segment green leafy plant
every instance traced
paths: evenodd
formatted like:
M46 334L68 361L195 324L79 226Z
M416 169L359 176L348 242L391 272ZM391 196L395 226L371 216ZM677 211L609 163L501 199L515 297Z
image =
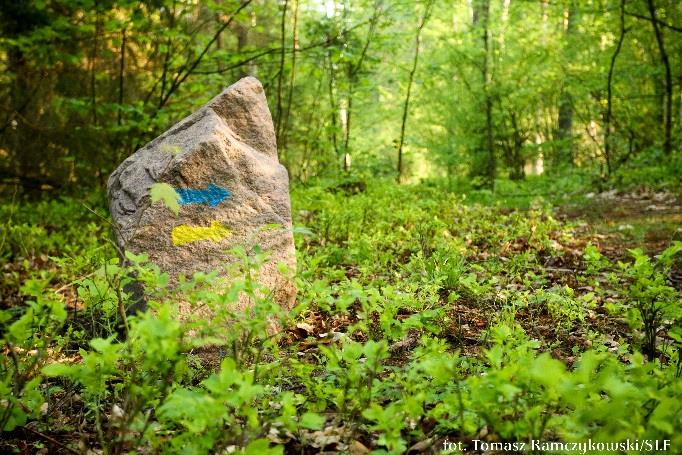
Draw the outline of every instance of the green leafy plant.
M639 249L629 250L634 260L630 263L619 263L620 268L626 280L627 299L629 322L634 328L643 330L642 350L652 361L657 355L657 337L664 326L678 326L682 318L682 300L678 292L666 282L666 276L670 269L674 256L682 250L682 242L677 242L665 250L653 261Z
M45 292L46 282L38 280L30 279L22 287L21 292L28 297L27 305L18 315L9 310L0 310L0 341L6 353L0 357L0 429L5 432L26 424L28 420L38 418L45 401L39 387L42 383L41 368L48 360L48 355L57 334L65 321L67 314L62 303Z

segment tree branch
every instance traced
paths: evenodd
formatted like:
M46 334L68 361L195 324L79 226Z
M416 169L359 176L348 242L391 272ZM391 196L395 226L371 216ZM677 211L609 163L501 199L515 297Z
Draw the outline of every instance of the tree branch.
M669 24L657 18L655 21L657 24L670 29L677 32L682 33L682 27L674 26L676 25ZM629 16L650 22L653 20L649 17L635 13L625 11L625 15Z
M167 102L170 97L180 86L194 71L201 62L214 42L218 39L219 35L227 28L238 14L252 2L252 0L244 0L240 5L235 12L231 14L229 18L217 31L199 55L185 71L180 71L173 81L167 93L162 99L152 117L154 117L158 112Z

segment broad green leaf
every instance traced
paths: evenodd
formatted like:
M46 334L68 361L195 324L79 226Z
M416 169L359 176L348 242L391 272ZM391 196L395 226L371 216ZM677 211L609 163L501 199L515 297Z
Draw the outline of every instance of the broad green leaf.
M317 430L321 429L325 422L325 418L316 413L306 412L301 416L300 421L300 425L304 428L313 430Z
M53 363L49 364L42 368L42 373L46 375L51 377L60 376L66 376L70 372L71 366L66 364L60 363Z
M151 186L150 193L152 203L154 203L161 200L169 210L171 210L176 216L179 212L180 207L179 202L179 196L173 187L166 183L156 183Z

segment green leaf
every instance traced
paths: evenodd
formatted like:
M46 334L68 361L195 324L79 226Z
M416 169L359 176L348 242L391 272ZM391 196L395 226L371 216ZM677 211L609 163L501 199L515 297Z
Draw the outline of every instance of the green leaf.
M322 427L325 422L325 418L315 413L307 412L302 415L300 419L300 423L301 427L308 429L314 430L318 430L322 428Z
M137 255L127 250L124 252L126 259L127 259L132 263L138 265L140 265L148 261L148 255L143 253L144 254Z
M50 377L63 376L67 376L71 369L69 365L61 363L53 363L47 365L42 368L42 373Z
M244 451L244 455L281 455L283 452L283 446L270 447L270 442L265 439L258 439L253 441L248 445Z
M304 226L297 226L293 228L293 233L295 234L299 234L309 236L313 236L314 234L310 229Z
M95 338L90 341L90 345L98 352L102 353L106 351L111 345L111 339L109 339Z
M181 388L173 392L159 409L159 415L161 419L178 423L184 426L189 432L197 434L217 425L221 425L229 409L208 394L199 390L192 390Z
M179 204L179 196L173 187L166 183L156 183L151 186L150 193L152 203L162 200L166 207L176 215L178 215L180 207Z

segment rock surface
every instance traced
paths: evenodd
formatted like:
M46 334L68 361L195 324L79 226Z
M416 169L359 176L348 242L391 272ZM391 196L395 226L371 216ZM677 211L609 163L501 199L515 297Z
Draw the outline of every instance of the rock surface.
M278 263L284 263L292 274L296 271L287 170L278 162L274 128L262 86L257 79L248 76L229 87L197 111L178 123L125 160L108 179L108 195L116 242L120 250L148 254L151 261L175 278L181 274L191 276L194 272L221 269L236 260L227 250L239 246L248 249L256 244L270 254L270 261L260 270L259 281L274 292L275 299L284 309L293 307L296 292L291 277L282 275L278 269ZM176 216L163 201L152 202L150 194L153 184L166 183L175 190L180 210Z

